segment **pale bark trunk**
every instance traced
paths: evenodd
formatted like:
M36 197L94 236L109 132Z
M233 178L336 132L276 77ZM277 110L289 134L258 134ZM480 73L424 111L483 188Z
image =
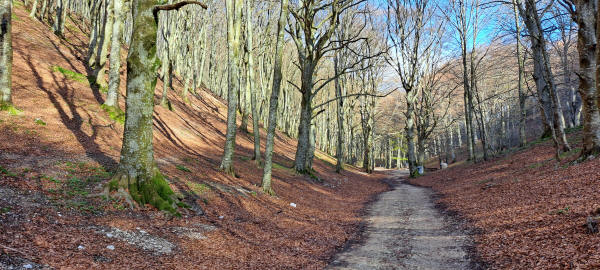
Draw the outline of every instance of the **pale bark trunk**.
M34 18L35 18L36 12L37 10L38 0L35 0L32 5L31 11L29 15L29 17Z
M120 163L116 175L107 188L117 189L121 194L128 190L131 197L141 205L151 204L161 210L168 211L175 214L175 204L177 200L168 184L156 167L153 156L153 100L156 83L157 62L156 47L157 26L152 13L152 8L156 5L152 1L134 0L133 5L133 33L127 61L127 85L126 114Z
M56 15L55 20L53 25L53 29L55 34L61 37L64 35L64 25L66 17L66 5L65 5L67 0L57 0L56 5Z
M250 94L250 98L252 114L252 118L254 141L254 151L252 159L256 161L260 164L261 160L260 145L260 135L259 118L256 93L257 92L254 83L255 82L254 69L255 68L253 54L253 27L252 23L253 13L253 9L252 4L250 0L246 0L246 11L247 15L246 26L247 36L248 59L247 82Z
M516 52L518 67L518 84L519 106L520 111L519 120L519 143L520 147L525 146L527 142L526 133L526 118L527 114L526 109L526 98L527 98L524 87L524 60L522 56L521 39L521 28L520 24L519 19L518 9L516 0L513 0L514 13L514 17L516 30Z
M107 96L104 105L114 107L118 107L118 101L120 90L119 91L120 85L121 51L121 39L123 24L123 0L113 0L114 21L112 26L113 30L112 29L111 47L109 63L109 84Z
M415 177L418 176L417 163L416 149L415 144L416 137L415 130L414 115L416 95L416 90L407 91L406 104L407 102L406 119L406 125L405 127L407 142L408 162L410 174L411 177Z
M234 175L233 159L235 148L236 131L237 127L236 120L236 115L238 95L240 88L240 78L239 74L240 56L241 17L243 5L243 0L226 0L227 19L228 61L228 100L227 123L226 139L224 148L224 152L220 167L224 172Z
M272 164L272 157L274 145L274 140L276 125L276 120L279 94L281 86L282 76L282 70L281 72L283 54L284 38L284 31L288 15L288 0L281 0L281 9L278 24L276 47L274 63L273 81L269 107L269 113L265 153L265 159L263 176L261 185L264 192L269 194L273 194L273 190L271 186Z
M0 0L0 110L5 110L12 106L12 65L13 59L12 36L12 28L11 24L12 16L12 0Z

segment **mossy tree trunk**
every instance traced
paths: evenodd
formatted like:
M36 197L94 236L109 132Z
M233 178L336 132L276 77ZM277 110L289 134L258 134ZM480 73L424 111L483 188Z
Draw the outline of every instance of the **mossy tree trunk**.
M274 144L274 140L277 118L278 100L281 87L282 75L282 65L284 41L284 29L287 22L288 12L288 0L281 0L281 9L278 24L275 57L273 67L273 81L271 94L269 104L269 110L267 134L266 139L265 156L264 171L261 185L264 192L270 194L274 194L271 184L272 164L272 159Z
M157 23L153 15L153 8L156 4L156 0L133 0L133 31L129 53L127 59L127 85L126 114L120 164L116 175L109 185L111 190L116 190L122 193L127 189L132 199L142 205L151 204L159 209L175 213L175 207L176 199L173 192L156 167L153 156L153 99L157 78L156 74L160 64L156 52Z
M12 87L12 64L13 60L12 37L11 25L12 13L12 0L0 0L0 109L3 110L8 109L12 107L12 97L11 93Z
M240 60L240 49L241 21L243 4L243 0L226 0L227 18L227 29L228 51L228 104L227 125L226 138L223 157L221 163L220 168L228 174L235 175L234 170L233 159L235 148L236 131L237 127L236 120L236 113L238 98L238 94L240 91L240 76L239 72Z

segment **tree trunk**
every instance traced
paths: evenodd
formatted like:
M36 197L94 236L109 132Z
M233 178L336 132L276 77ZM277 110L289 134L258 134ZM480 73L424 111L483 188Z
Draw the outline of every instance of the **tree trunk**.
M35 0L32 5L31 11L29 15L29 17L36 19L35 18L36 12L37 10L38 0Z
M598 18L596 11L599 5L593 0L577 0L576 5L577 14L575 18L578 25L578 39L577 46L579 57L579 92L582 98L583 126L583 146L580 159L583 160L592 155L597 155L600 151L600 114L598 104L599 97L597 93L598 74L597 59L598 56L597 45L596 26Z
M282 70L281 72L283 54L284 40L284 30L287 23L288 11L288 0L281 0L281 8L278 25L275 56L273 68L274 68L272 90L269 105L269 113L267 133L266 141L264 171L261 185L264 192L270 194L274 194L271 184L272 164L272 157L274 145L274 140L276 125L276 120L278 104L278 99L281 86L282 76Z
M12 16L12 0L0 0L0 110L10 110L13 108L12 101L12 96L11 92L12 88L12 67L13 59L12 36L12 28L11 24Z
M129 191L127 198L131 198L141 205L150 204L161 210L168 211L175 214L177 200L167 181L159 172L153 159L153 97L157 79L156 74L159 64L156 54L157 25L151 12L156 2L145 0L133 0L133 33L127 63L127 85L126 114L120 164L116 175L106 188L126 195L125 189Z
M298 128L298 144L295 159L295 170L298 172L303 174L312 168L306 168L309 140L309 136L312 107L311 105L312 101L312 85L313 67L312 63L306 63L303 69L301 78L302 82L301 90L302 96L300 114L300 120Z
M406 125L405 127L407 142L408 162L410 175L411 177L415 177L419 175L417 168L417 159L415 146L416 134L415 136L414 117L414 109L416 98L416 90L407 91L406 104L407 102L406 119Z
M66 5L65 5L67 0L57 0L56 3L56 15L53 26L53 30L55 34L61 37L63 37L64 33L64 25L66 17Z
M246 0L246 11L247 15L246 26L246 32L247 30L246 39L248 51L247 54L248 59L247 80L247 87L249 88L251 103L252 117L254 140L254 151L252 159L256 161L259 165L261 161L260 144L260 135L259 118L256 93L256 89L254 85L255 79L254 72L253 43L253 29L252 25L253 11L251 0Z
M121 53L121 43L120 41L122 33L123 23L123 7L124 3L123 0L113 0L113 4L114 18L111 42L111 47L109 63L109 81L107 97L104 104L106 106L117 108L119 105L118 100L120 92L120 83Z
M224 171L229 174L235 175L233 163L233 159L235 148L236 131L237 131L236 115L238 96L240 85L239 67L240 63L240 46L241 24L241 17L243 5L243 0L226 0L227 18L228 62L228 106L226 139L224 148L224 152L220 167Z
M527 142L526 133L526 119L527 115L526 108L526 100L527 96L525 92L524 85L524 60L522 56L521 41L521 28L519 20L518 8L517 5L518 5L517 0L513 0L514 15L516 31L516 53L518 65L518 84L519 106L520 110L519 121L519 143L520 147L525 146Z
M337 140L336 157L337 161L336 166L336 172L339 173L343 170L343 154L344 142L343 138L344 126L344 102L343 102L341 86L339 80L339 76L334 80L335 88L335 93L337 100L337 122L338 126L337 130L338 136ZM339 65L338 56L336 53L334 56L334 73L338 75L339 69Z

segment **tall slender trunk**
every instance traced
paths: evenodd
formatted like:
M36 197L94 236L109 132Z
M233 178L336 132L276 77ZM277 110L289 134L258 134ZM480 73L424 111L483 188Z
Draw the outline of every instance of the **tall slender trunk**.
M527 96L525 92L524 85L524 60L522 56L521 39L521 27L519 19L518 9L516 0L512 0L513 2L514 16L516 31L516 54L518 66L518 84L519 106L520 111L519 120L519 144L521 148L527 143L526 132L526 119L527 115L526 108L526 102Z
M339 173L343 170L343 154L344 142L343 138L344 126L344 104L342 96L342 91L338 76L334 81L335 87L335 93L337 100L337 122L338 126L337 131L337 140L336 157L337 161L336 166L336 172ZM338 74L339 70L339 61L338 56L336 53L334 56L334 66L335 74Z
M401 159L402 154L403 136L399 133L398 132L397 141L397 158L396 163L397 169L400 169L402 166L402 157Z
M119 90L120 86L121 50L121 39L123 24L123 7L124 3L123 0L113 0L114 21L112 26L113 30L112 29L111 47L109 63L109 81L107 97L105 101L104 105L112 107L118 107L118 100L120 92Z
M261 185L264 192L270 194L274 194L271 184L272 164L272 157L274 145L274 140L276 125L276 120L279 94L281 86L282 76L282 70L281 72L283 54L284 38L284 30L287 23L288 11L288 0L281 0L281 9L278 24L276 47L273 68L274 69L273 76L273 82L269 105L269 113L265 153L265 159L263 176Z
M12 36L12 0L0 0L0 110L6 110L12 107L12 67L13 59Z
M226 139L224 148L224 152L221 163L220 168L228 174L235 175L233 164L233 159L235 148L236 131L237 131L236 115L238 95L240 88L240 78L239 74L240 56L241 17L243 5L243 0L226 0L227 20L228 60L228 102Z
M64 25L66 17L66 1L68 0L56 0L56 15L53 26L53 30L55 34L61 37L64 35Z
M415 177L418 176L417 163L416 149L415 144L416 137L415 130L414 114L416 97L416 90L407 91L406 97L407 109L405 114L406 120L406 125L405 127L407 142L408 162L410 174L411 177Z
M577 46L579 57L579 92L582 98L583 128L583 148L581 152L581 160L585 159L590 156L600 154L600 113L598 103L600 97L597 92L599 71L597 66L598 48L597 44L598 40L597 33L600 33L596 26L596 22L600 23L596 10L600 7L595 0L581 0L576 2L577 15L575 19L578 25L578 35Z
M254 70L255 67L253 53L253 24L252 26L253 10L251 0L246 0L246 11L247 15L246 26L246 32L247 30L246 39L248 51L247 84L249 89L252 114L252 119L254 139L254 147L253 160L257 161L259 165L261 161L260 144L260 133L259 118L256 93Z

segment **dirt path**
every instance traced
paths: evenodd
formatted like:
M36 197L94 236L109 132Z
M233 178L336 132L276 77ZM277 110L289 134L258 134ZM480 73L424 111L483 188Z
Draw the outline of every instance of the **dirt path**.
M381 195L376 202L372 204L369 210L368 224L363 235L363 240L350 246L347 250L337 255L327 269L468 269L472 268L465 248L470 245L469 237L465 232L458 229L456 223L444 217L431 201L431 193L428 189L417 187L404 183L402 178L406 176L406 171L393 172L394 176L395 189Z

